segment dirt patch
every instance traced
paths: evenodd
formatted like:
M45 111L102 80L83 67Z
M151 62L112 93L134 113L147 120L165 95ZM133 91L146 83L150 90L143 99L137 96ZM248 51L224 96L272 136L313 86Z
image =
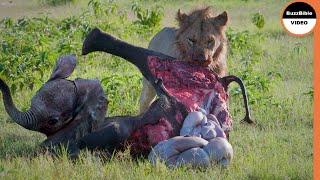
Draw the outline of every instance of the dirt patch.
M57 18L64 17L72 15L76 15L80 12L82 12L82 10L81 9L87 6L87 4L81 1L82 2L72 4L68 4L59 6L50 6L44 5L35 0L0 0L0 19L7 17L11 17L16 19L24 17L32 17L47 16L53 18Z
M0 2L0 6L5 7L10 7L15 5L12 0L11 0L4 2Z

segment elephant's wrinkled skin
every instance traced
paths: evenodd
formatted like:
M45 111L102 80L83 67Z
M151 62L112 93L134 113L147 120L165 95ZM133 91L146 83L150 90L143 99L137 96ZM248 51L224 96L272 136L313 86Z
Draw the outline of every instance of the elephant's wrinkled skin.
M68 144L73 151L86 147L89 149L106 148L111 151L116 147L121 147L121 143L125 141L133 131L146 124L152 124L157 123L158 119L165 118L169 120L174 119L176 110L186 115L187 111L178 102L164 94L156 101L146 113L133 117L129 116L109 117L105 118L108 102L101 86L97 79L83 79L67 80L66 78L71 75L76 65L76 60L74 55L62 56L58 61L55 68L50 78L33 97L30 109L24 112L18 111L14 104L8 87L5 82L0 79L0 88L3 94L3 99L7 113L18 124L27 129L40 132L46 134L47 138L43 143L44 146L50 148L56 145L64 144Z

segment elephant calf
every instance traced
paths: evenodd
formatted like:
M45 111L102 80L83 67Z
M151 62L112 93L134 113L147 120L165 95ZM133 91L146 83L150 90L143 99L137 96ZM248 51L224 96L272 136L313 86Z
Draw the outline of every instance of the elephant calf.
M71 150L77 152L77 150L86 147L92 150L98 148L112 151L117 147L121 148L123 143L130 135L135 130L147 124L153 124L157 123L159 119L165 119L171 121L175 121L176 113L178 112L186 116L188 112L180 104L164 94L154 103L146 113L133 117L129 116L109 117L105 118L108 102L98 79L83 79L67 80L66 78L70 76L76 66L76 59L74 55L68 55L62 57L58 60L50 78L32 98L31 107L24 112L20 112L14 105L8 86L4 81L0 79L0 89L3 94L3 101L7 112L13 120L24 128L45 134L48 138L41 144L50 149L55 146L61 144L65 145L70 144Z

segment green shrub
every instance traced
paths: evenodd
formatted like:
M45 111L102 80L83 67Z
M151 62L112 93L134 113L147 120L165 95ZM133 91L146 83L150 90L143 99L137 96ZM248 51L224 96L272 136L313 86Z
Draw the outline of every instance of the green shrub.
M227 36L229 41L229 58L232 62L230 69L236 72L231 73L238 75L243 81L246 87L249 99L249 104L257 104L264 105L272 100L272 96L268 95L274 83L273 82L281 77L281 73L270 71L266 74L262 74L257 71L256 68L257 63L259 63L263 57L263 53L261 48L258 44L265 40L264 39L263 35L258 33L252 33L248 31L237 32L230 28L229 28L227 32ZM238 88L231 89L231 94L236 95L241 95L241 90L238 86ZM232 63L236 65L236 68L232 67Z
M265 22L263 14L259 13L256 13L253 15L252 22L256 27L260 29L264 27Z
M160 23L164 15L163 8L161 7L155 7L155 8L151 10L147 9L144 9L140 6L138 5L134 5L133 4L132 9L138 19L138 20L134 22L146 26L146 28L150 28L159 27L160 25Z
M0 78L10 82L13 93L17 90L25 88L33 89L34 85L39 85L45 82L44 75L54 65L56 60L60 55L79 52L79 50L86 35L96 26L106 30L106 20L102 18L100 19L94 18L94 11L88 11L76 17L76 16L67 17L61 20L47 17L31 18L23 18L16 20L9 18L0 19L0 73ZM110 29L114 28L118 29L123 28L123 24L115 24Z

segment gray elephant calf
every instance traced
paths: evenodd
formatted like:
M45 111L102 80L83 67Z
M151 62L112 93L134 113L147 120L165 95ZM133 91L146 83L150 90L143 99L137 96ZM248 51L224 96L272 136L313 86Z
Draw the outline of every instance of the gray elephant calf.
M134 117L126 116L105 118L108 102L101 86L100 82L96 79L83 79L67 80L66 78L70 76L76 66L76 59L74 55L68 55L62 57L58 60L50 78L33 97L30 109L23 112L18 111L14 104L8 87L4 81L0 79L0 89L3 94L3 99L6 111L13 120L24 128L45 134L48 138L41 144L50 149L55 146L62 144L71 146L70 150L76 152L80 149L86 147L90 149L102 148L111 151L115 148L121 146L121 142L124 142L130 135L135 130L146 124L154 124L165 114L171 117L170 108L174 106L168 104L168 99L164 95L156 102L152 106L146 113Z

